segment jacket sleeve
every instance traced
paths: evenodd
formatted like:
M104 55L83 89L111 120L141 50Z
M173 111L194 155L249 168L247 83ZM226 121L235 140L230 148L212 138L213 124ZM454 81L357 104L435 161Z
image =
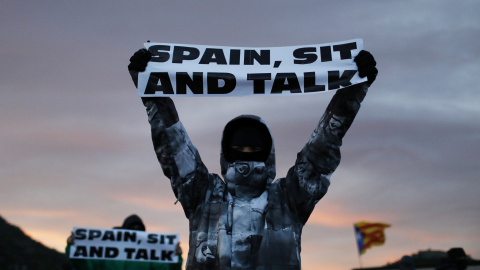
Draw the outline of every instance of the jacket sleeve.
M151 128L152 141L157 158L161 165L163 172L170 180L173 191L177 199L181 204L188 219L196 208L203 200L205 196L208 184L208 172L202 161L196 148L191 142L187 134L185 129L180 121L172 99L167 97L143 97L142 101L147 110L148 118ZM130 74L135 85L137 88L138 76L138 71L133 70L129 70Z
M368 90L367 83L362 83L338 90L333 97L307 143L302 150L298 153L296 163L289 171L286 178L287 191L289 200L289 204L293 206L301 222L305 224L313 210L315 205L326 193L330 184L330 178L332 174L338 166L341 158L340 149L343 138L353 121Z
M164 175L170 179L171 185L175 196L182 205L188 219L194 212L197 206L203 202L209 182L208 172L200 157L198 151L189 138L185 129L179 119L173 102L170 98L164 97L157 97L153 98L141 98L146 108L151 129L151 134L154 148L157 158L161 165Z

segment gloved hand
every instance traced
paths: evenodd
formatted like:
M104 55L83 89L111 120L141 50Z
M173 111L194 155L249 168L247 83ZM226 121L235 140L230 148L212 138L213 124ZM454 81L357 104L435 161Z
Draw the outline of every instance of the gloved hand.
M375 80L378 73L378 69L376 67L376 62L372 54L367 51L363 50L359 52L359 54L355 57L354 61L356 62L358 68L359 76L363 79L366 75L368 80L367 83L369 87Z
M156 103L158 109L165 118L164 120L167 127L172 125L179 121L178 117L173 101L168 97L141 97L142 101L145 106L148 101L152 101ZM133 54L130 59L130 63L128 67L129 72L136 87L138 87L138 73L145 71L148 63L151 59L152 55L149 51L143 48Z
M144 48L143 48L134 53L132 57L130 59L130 63L128 66L129 71L144 72L148 63L152 57L152 54Z

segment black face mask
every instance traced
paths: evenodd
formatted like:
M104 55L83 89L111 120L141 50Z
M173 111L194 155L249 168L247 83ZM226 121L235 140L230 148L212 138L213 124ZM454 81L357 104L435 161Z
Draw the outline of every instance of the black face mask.
M229 162L241 160L242 161L256 161L265 162L270 153L272 141L268 129L262 124L254 120L245 118L246 119L239 119L230 123L226 128L224 134L224 141L222 142L222 146L225 158ZM259 151L247 152L231 148L233 146L241 148L244 147L249 147L257 149Z

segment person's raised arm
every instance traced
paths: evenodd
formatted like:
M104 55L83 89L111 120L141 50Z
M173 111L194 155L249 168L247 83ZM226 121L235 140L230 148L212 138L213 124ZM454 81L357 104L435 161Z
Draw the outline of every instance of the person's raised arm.
M339 165L341 157L340 148L342 144L342 139L351 125L370 86L376 78L378 71L376 67L376 63L372 55L366 51L361 51L355 59L360 77L367 77L368 81L363 83L344 88L337 91L331 100L308 142L298 154L296 163L289 171L286 179L288 188L293 205L295 205L300 220L305 223L313 210L315 205L326 193L330 184L330 178L332 174Z
M142 97L142 102L146 108L151 129L152 140L157 158L161 165L164 174L170 179L173 191L183 207L188 219L198 205L203 201L208 185L208 172L201 159L197 150L190 140L185 129L180 121L174 104L171 98L167 97ZM130 59L130 63L128 69L135 85L138 86L138 74L146 69L148 63L152 56L146 49L139 49Z

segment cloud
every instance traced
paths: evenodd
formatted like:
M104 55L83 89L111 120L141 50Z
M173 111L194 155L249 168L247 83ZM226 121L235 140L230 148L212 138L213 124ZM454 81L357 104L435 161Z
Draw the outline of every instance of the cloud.
M476 258L480 257L480 251L473 239L478 239L479 209L475 199L480 188L478 177L480 96L474 75L479 73L480 53L477 43L480 5L474 2L345 2L307 1L303 2L267 1L226 2L210 0L206 2L179 1L166 3L119 1L84 4L44 2L4 3L0 12L2 43L0 73L0 144L1 214L37 239L60 250L73 225L107 228L120 224L127 215L137 212L153 230L180 231L183 243L188 244L188 223L171 190L169 182L163 175L152 149L147 118L126 69L130 55L146 41L237 46L283 46L332 42L363 37L366 48L375 55L380 72L343 144L341 164L333 176L329 192L319 203L304 230L302 258L305 269L317 269L319 264L333 270L355 267L358 263L351 224L361 218L393 223L387 234L387 244L364 257L365 265L382 264L422 248L447 248L460 245ZM302 97L183 99L175 99L180 117L211 173L219 173L220 138L224 124L238 114L248 113L260 115L267 121L274 135L277 153L277 177L283 177L295 162L296 154L307 140L334 92Z

